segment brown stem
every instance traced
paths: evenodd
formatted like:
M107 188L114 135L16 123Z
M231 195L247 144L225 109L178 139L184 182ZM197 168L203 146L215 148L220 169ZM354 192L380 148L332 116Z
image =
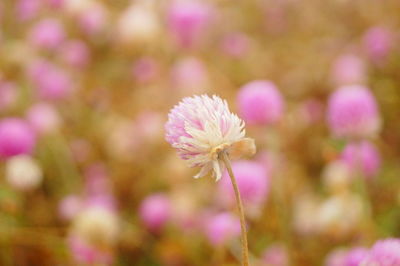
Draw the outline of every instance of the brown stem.
M241 230L242 261L242 265L245 266L249 266L248 244L247 238L246 227L245 217L242 203L239 190L232 169L229 158L225 151L220 153L220 157L224 163L226 167L232 183L232 185L234 189L236 200L240 218Z

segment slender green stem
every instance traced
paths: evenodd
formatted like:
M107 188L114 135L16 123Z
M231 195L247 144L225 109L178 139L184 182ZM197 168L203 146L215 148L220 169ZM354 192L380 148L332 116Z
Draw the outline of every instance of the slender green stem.
M236 200L237 205L239 213L241 228L241 236L242 256L242 265L245 266L249 266L248 244L247 238L246 225L244 212L242 203L239 190L232 169L229 158L226 152L221 152L220 157L224 163L226 167L232 183L232 185L234 189Z

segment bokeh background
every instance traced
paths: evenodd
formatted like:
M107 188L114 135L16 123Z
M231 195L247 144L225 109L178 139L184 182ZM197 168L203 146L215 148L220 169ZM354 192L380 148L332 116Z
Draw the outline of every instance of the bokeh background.
M400 45L400 2L396 0L332 0L328 1L308 0L187 1L125 0L102 1L90 0L1 0L0 8L0 265L238 265L240 250L238 220L229 181L226 176L217 183L210 177L192 179L198 169L189 169L163 137L168 111L184 97L201 94L216 94L227 100L231 109L246 121L247 136L255 139L258 151L255 157L233 163L245 205L252 265L312 265L347 266L345 257L356 248L360 258L378 239L400 236Z

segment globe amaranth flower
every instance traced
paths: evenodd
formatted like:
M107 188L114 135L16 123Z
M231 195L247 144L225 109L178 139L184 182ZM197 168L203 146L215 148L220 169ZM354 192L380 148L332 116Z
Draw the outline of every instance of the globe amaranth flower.
M242 155L252 155L255 151L254 140L245 137L244 121L234 114L230 112L226 101L215 95L211 97L204 95L185 98L170 111L168 121L165 126L166 130L166 139L177 151L180 157L188 162L189 167L201 167L201 171L194 177L197 178L204 176L212 171L217 181L221 178L223 165L220 156L221 152L227 152L232 159L238 158Z
M390 238L377 241L370 250L368 255L366 259L362 261L361 266L391 266L400 265L400 238Z
M381 120L377 104L375 98L368 88L358 85L351 85L349 86L342 86L333 93L329 99L327 119L331 130L334 135L338 137L351 137L355 138L360 137L369 137L377 135L381 127Z

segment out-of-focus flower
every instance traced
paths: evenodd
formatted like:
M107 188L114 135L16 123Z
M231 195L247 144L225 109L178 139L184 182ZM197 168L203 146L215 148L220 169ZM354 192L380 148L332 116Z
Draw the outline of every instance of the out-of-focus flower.
M17 90L15 84L11 82L4 81L0 81L0 112L9 108L16 102L17 98Z
M27 120L31 125L34 130L39 134L44 135L49 134L55 132L59 129L61 123L61 119L57 111L54 107L49 104L45 103L38 103L30 107L27 113Z
M329 253L325 261L325 266L344 266L347 264L345 264L347 252L347 250L343 248L339 248L341 249L336 249Z
M198 1L175 1L170 5L167 17L169 30L179 46L186 48L190 48L198 45L202 41L210 26L213 19L214 11L210 5L204 2Z
M267 197L269 189L269 184L270 180L265 168L260 163L249 161L237 161L232 164L232 168L236 179L243 203L246 207L246 209L251 209L252 206L256 207L264 203ZM228 174L225 172L221 181L219 184L219 193L220 197L219 201L224 202L229 206L235 206L235 194Z
M47 18L40 21L33 26L29 34L29 39L30 43L36 47L43 49L47 49L52 50L58 48L60 44L65 40L65 34L64 29L62 25L57 19Z
M272 82L264 80L257 80L248 83L241 87L237 97L237 102L239 109L240 116L249 124L254 125L269 125L278 121L282 115L284 107L284 103L281 95L278 89Z
M361 266L389 266L400 265L400 238L389 238L377 241L370 250L365 260L362 261Z
M145 198L142 203L140 207L140 216L146 227L150 230L156 232L163 228L163 227L168 221L171 217L171 210L170 201L166 195L162 194L154 194Z
M72 228L71 234L79 237L89 244L100 248L105 247L111 247L117 241L119 230L119 223L117 215L115 212L97 205L93 206L88 206L82 209L76 217L74 218Z
M166 125L166 140L175 148L182 159L186 160L190 167L201 167L201 171L194 178L198 178L206 175L211 171L218 182L222 175L223 164L219 157L220 152L226 152L233 158L238 158L242 155L251 155L255 153L255 147L254 140L245 137L244 122L236 115L230 112L227 102L216 96L210 97L206 95L185 98L170 111Z
M204 92L205 88L208 88L210 83L209 78L209 74L204 63L200 60L196 58L192 57L186 57L178 61L172 66L171 73L171 78L173 87L178 89L182 95L186 96L191 95L195 93L200 93Z
M16 6L16 15L19 20L22 21L30 20L36 16L40 10L42 6L43 1L41 0L19 0Z
M294 204L294 214L293 225L298 233L306 235L307 234L312 234L316 232L317 228L317 223L316 219L312 219L309 217L316 217L318 213L318 201L313 196L309 195L303 195L298 197L298 198Z
M338 137L368 137L377 135L381 127L381 120L377 104L373 95L366 87L355 85L345 86L341 87L332 94L329 99L327 119L331 130L334 135Z
M65 71L50 63L45 61L40 60L34 62L29 66L28 73L31 78L32 82L38 93L38 97L48 100L57 100L64 99L72 93L73 89L72 82L69 75Z
M342 153L341 158L347 165L355 174L360 173L367 178L371 178L375 176L378 172L380 167L381 161L379 153L373 143L367 141L363 141L359 143L349 143L345 148Z
M262 265L275 266L288 266L289 264L289 259L288 254L286 249L283 245L279 244L274 244L270 246L263 252L263 254L261 260L262 261Z
M336 85L362 84L366 81L367 76L365 63L362 60L362 59L352 54L344 54L337 58L334 62L331 72L331 78Z
M351 173L348 167L345 163L340 160L335 161L331 162L325 166L323 173L323 180L325 185L331 193L339 193L347 191L350 185Z
M326 234L330 236L339 237L345 236L353 231L359 224L364 214L364 206L361 198L356 195L352 194L339 194L331 197L324 201L318 208L317 216L314 218L316 221L316 228L319 233Z
M107 25L108 17L108 13L106 8L102 5L100 1L92 1L94 2L89 1L91 3L88 8L83 9L78 16L78 21L81 28L84 33L91 35L99 33Z
M149 5L145 5L144 3L140 3L132 5L123 12L117 23L116 36L119 41L124 44L147 44L155 41L161 30L161 27L159 19L157 16L153 7Z
M350 249L347 253L345 257L345 262L344 266L360 266L360 263L367 257L368 253L368 249L361 247L357 247Z
M62 201L60 202L58 211L61 218L68 221L73 219L82 209L83 205L82 206L82 201L79 196L75 195L69 195L62 199Z
M144 111L139 113L135 121L135 125L138 136L141 140L147 143L151 143L156 141L162 139L163 123L162 114L152 111Z
M31 153L35 147L36 139L34 132L30 125L24 120L19 118L6 118L1 120L0 121L0 158L8 158L16 155L27 154Z
M64 44L61 48L60 55L63 61L69 65L73 67L83 68L83 67L87 66L90 60L90 51L87 46L83 41L77 40L72 40L65 43Z
M380 63L386 59L392 48L394 43L394 36L392 32L387 28L379 26L376 26L369 29L365 34L363 38L364 46L367 54L374 63Z
M205 222L205 233L211 245L215 246L219 246L223 244L240 235L240 222L238 218L229 213L220 213L207 218Z
M134 64L132 70L132 74L134 78L138 81L142 83L151 81L155 79L158 76L159 72L159 66L157 62L154 58L148 57L143 57L134 62Z
M112 265L113 259L112 253L107 249L99 248L89 243L84 239L79 236L71 236L68 240L68 244L70 248L72 254L74 258L78 263L82 263L90 265L94 265L98 264L101 265Z
M233 57L240 58L246 55L249 50L250 42L249 38L244 34L239 32L235 32L229 34L224 37L221 43L221 50L226 54Z
M36 188L42 182L43 176L41 168L35 160L31 157L27 155L18 155L20 156L15 156L9 159L6 164L6 179L11 186L19 190L30 190Z

